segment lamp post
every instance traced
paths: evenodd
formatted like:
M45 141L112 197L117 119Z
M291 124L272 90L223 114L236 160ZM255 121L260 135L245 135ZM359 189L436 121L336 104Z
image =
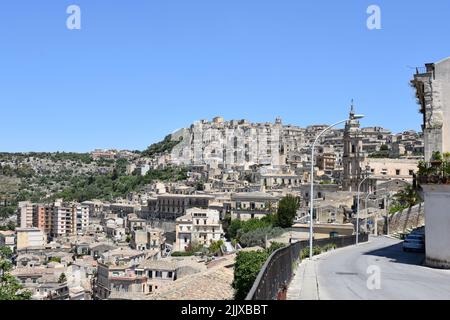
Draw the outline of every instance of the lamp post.
M313 256L313 221L314 199L314 158L315 148L318 141L321 136L329 130L334 127L349 120L347 119L340 121L335 123L323 130L316 138L312 146L311 151L311 169L310 178L311 182L310 191L310 210L309 243L309 256L311 260ZM352 115L351 120L364 118L364 115Z
M359 243L359 221L360 203L360 189L362 185L370 176L370 172L369 172L366 167L367 176L360 182L358 186L357 203L357 212L356 231L356 245L360 244Z

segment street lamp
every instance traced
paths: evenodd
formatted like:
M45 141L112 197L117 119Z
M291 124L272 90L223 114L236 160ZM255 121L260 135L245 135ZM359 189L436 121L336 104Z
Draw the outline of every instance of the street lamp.
M370 176L370 173L367 169L367 176L360 182L358 186L357 203L357 212L356 231L356 245L358 245L359 241L359 221L360 203L360 189L362 185Z
M335 123L323 130L316 138L312 146L311 151L311 173L310 178L311 182L310 193L310 229L309 236L310 248L309 253L310 259L312 259L313 253L313 220L314 198L314 158L315 148L318 141L321 136L329 130L334 127L338 125L348 121L348 119L346 119ZM350 119L351 120L359 119L364 118L364 115L352 115Z

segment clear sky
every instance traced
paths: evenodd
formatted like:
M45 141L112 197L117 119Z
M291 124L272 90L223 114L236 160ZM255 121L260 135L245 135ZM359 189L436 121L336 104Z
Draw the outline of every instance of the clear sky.
M142 149L177 129L190 125L193 121L221 115L227 119L248 119L252 121L273 121L278 115L287 123L303 126L310 124L335 122L347 117L350 100L354 97L357 111L366 114L362 126L382 126L397 132L408 129L420 130L421 120L412 90L408 85L416 66L440 60L450 55L450 0L413 1L409 0L310 0L94 0L57 0L2 1L0 8L0 151L89 151L96 148ZM372 4L380 5L382 30L370 30L366 27L367 7ZM75 3L81 7L81 30L66 29L67 7Z

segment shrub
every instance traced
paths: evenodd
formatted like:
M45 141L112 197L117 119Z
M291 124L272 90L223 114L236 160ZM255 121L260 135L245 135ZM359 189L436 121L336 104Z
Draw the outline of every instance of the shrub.
M272 242L270 247L268 248L267 249L268 253L271 254L277 250L282 248L286 247L286 245L282 243L274 242Z
M235 290L235 300L244 300L256 280L257 276L265 262L269 256L268 252L260 250L261 251L245 252L239 252L237 256L234 271L234 278L232 286Z
M323 248L323 252L324 252L336 249L337 246L335 245L337 244L332 243L325 245Z
M208 249L210 254L214 255L222 253L221 252L221 248L224 244L223 240L218 240L220 241L213 241L209 247Z
M309 247L310 246L306 247L301 251L301 259L304 259L309 257L310 253ZM325 251L324 249L318 246L313 246L313 256L316 255L318 255Z
M265 241L271 239L275 238L282 235L284 230L280 228L264 227L266 228L255 229L257 230L250 231L241 235L240 235L239 239L242 246L247 247L258 246L265 247ZM240 234L241 230L237 233Z

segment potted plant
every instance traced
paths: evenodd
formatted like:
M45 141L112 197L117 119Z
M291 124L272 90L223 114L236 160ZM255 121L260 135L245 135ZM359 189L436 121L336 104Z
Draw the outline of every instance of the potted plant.
M443 183L446 184L450 184L450 162L449 158L450 154L448 153L447 152L448 156L445 156L444 154L444 158L445 160L443 166Z
M428 179L430 171L431 171L428 165L425 161L420 161L418 165L418 178L417 178L419 183L424 184L428 183Z
M443 161L443 159L441 153L438 151L434 151L432 154L431 160L430 163L433 166L431 167L437 168L441 166Z
M443 155L443 160L446 162L450 162L450 152L445 152Z

